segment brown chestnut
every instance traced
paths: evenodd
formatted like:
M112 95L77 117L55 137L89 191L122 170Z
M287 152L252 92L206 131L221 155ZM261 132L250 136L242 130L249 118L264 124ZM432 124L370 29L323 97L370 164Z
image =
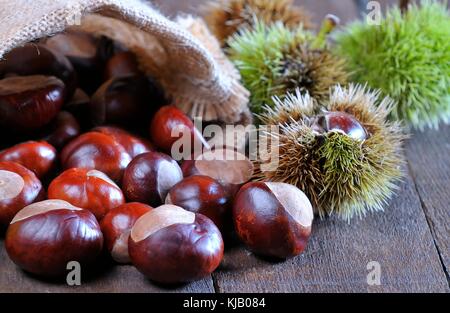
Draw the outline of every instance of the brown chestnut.
M0 226L4 226L10 223L16 213L26 206L34 202L42 199L44 195L44 191L41 183L34 173L21 165L13 162L0 162Z
M108 124L123 125L132 127L139 123L147 123L151 116L153 110L156 110L159 104L154 102L152 97L150 84L148 79L144 75L134 75L115 77L107 81L96 91L91 100L90 111L91 120L94 125L101 125Z
M95 132L88 132L78 137L65 146L61 153L61 163L65 169L74 168L80 168L95 169L103 172L109 177L119 183L125 169L132 159L123 146L112 137L103 133Z
M233 217L236 231L239 237L250 250L257 254L279 258L286 258L295 256L301 253L306 247L307 242L311 232L311 227L313 219L313 213L312 206L309 200L303 192L295 186L284 183L268 182L252 182L243 186L236 196L233 208Z
M66 268L69 262L75 261L85 265L93 262L102 250L103 238L100 227L93 214L87 211L60 200L49 200L29 205L20 211L13 219L7 231L5 239L5 248L12 261L25 271L44 277L59 277L68 272Z
M104 80L106 81L112 78L122 77L124 76L133 75L141 73L136 57L133 53L128 51L124 51L116 54L109 59L106 64L104 74Z
M121 205L109 211L101 221L100 225L104 236L106 246L111 254L112 258L119 263L131 263L128 251L128 242L131 229L137 220L139 218L154 208L141 203L134 202Z
M79 67L88 68L92 69L96 67L97 59L98 41L95 37L88 33L74 30L67 30L63 33L57 34L45 40L45 45L54 51L57 51L61 54L65 55L76 68Z
M13 74L22 76L37 75L54 76L63 81L66 88L65 99L70 99L75 91L77 83L77 75L70 61L63 55L42 44L28 44L14 49L5 55L3 60L0 61L0 78Z
M344 134L350 137L355 140L364 140L368 138L367 132L363 125L352 115L344 112L327 112L322 115L318 116L316 123L313 126L321 132L339 132Z
M58 149L62 149L68 142L80 135L81 130L78 122L76 118L70 113L65 111L61 111L56 117L49 125L48 129L45 130L46 134L43 139Z
M137 156L129 165L125 171L122 183L122 187L125 195L128 201L132 201L150 204L155 207L163 203L170 189L176 184L183 179L183 174L178 164L168 156L164 154L156 152L149 152Z
M27 142L21 143L0 152L0 162L6 161L15 162L34 172L39 179L43 178L55 167L56 161L56 149L45 141L35 142L37 141L29 141Z
M194 175L199 175L208 176L216 180L223 185L232 199L242 185L250 180L253 174L254 168L253 163L243 154L231 149L217 149L213 150L207 150L201 154L195 156L190 160L184 161L181 167L185 178Z
M189 135L191 139L191 151L188 153L193 153L196 145L209 148L209 146L190 118L179 109L174 106L163 106L154 116L150 125L150 134L152 141L156 147L160 149L167 154L171 154L172 147L174 143L184 136ZM185 153L185 151L176 151L181 153Z
M74 168L66 171L52 181L48 189L48 198L65 200L73 205L86 209L92 212L98 220L101 220L108 211L116 207L125 203L124 196L120 188L102 172L96 170L80 169Z
M133 265L146 276L153 281L166 284L183 283L203 278L213 272L219 265L223 257L224 244L221 233L211 220L200 214L193 213L172 205L164 205L147 213L137 220L131 231L129 242L129 253Z
M147 140L138 136L136 136L120 128L107 126L97 127L92 130L95 132L97 132L111 136L111 137L124 147L125 151L130 155L131 159L133 159L137 156L143 153L149 152L154 150L152 144Z
M230 207L230 200L226 191L222 185L215 180L207 176L192 176L184 179L172 187L167 196L165 203L179 206L186 210L196 213L200 213L210 218L221 231L225 228Z
M64 83L55 77L51 77L35 75L36 76L21 76L6 78L0 80L0 125L21 132L30 132L48 124L56 115L60 110L64 101L65 89Z
M87 129L92 127L92 123L90 119L90 103L91 99L89 95L81 89L77 88L72 98L63 105L63 110L67 111L74 115L74 116L80 124L82 128Z

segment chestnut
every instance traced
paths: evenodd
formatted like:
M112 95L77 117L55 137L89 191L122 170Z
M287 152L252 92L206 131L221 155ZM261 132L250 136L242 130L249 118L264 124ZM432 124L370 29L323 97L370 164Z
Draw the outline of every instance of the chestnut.
M103 238L100 227L93 214L87 211L60 200L49 200L29 205L20 211L13 219L7 231L5 239L5 248L12 261L25 271L44 277L59 277L67 273L66 267L69 262L76 261L84 265L93 262L102 250Z
M133 127L137 124L147 123L151 116L152 110L156 110L158 103L154 103L151 93L151 90L148 79L143 75L136 74L127 76L115 77L107 81L96 91L91 100L90 111L91 120L94 125L101 125L108 124L121 125Z
M65 169L74 168L80 168L95 169L103 172L109 177L119 183L125 169L132 159L123 146L111 136L97 132L88 132L76 138L63 148L61 155L61 161L62 165Z
M124 147L125 151L130 155L131 159L133 159L137 156L143 153L155 150L151 143L147 140L138 136L136 136L120 128L107 126L103 126L101 127L97 127L92 130L95 132L97 132L111 136L111 137Z
M0 226L5 226L12 220L16 213L26 206L36 201L42 200L44 194L44 190L40 181L35 174L20 164L12 162L0 162Z
M368 138L368 134L366 130L362 124L352 115L344 112L343 112L327 112L322 115L318 116L316 124L313 126L319 127L319 132L333 132L333 131L342 133L352 138L352 139L362 141Z
M183 136L183 134L191 136L191 154L194 150L196 145L200 145L200 147L204 147L209 148L209 147L202 135L195 127L191 119L179 109L173 106L164 106L157 111L152 120L150 126L150 133L151 139L155 146L164 152L170 155L173 144ZM181 153L185 153L185 151L178 151Z
M98 220L101 220L108 211L116 207L125 203L124 196L120 188L102 172L95 170L73 168L66 171L52 181L48 189L48 198L65 200L73 205L86 209L92 212Z
M58 149L62 149L68 142L80 135L81 130L80 125L75 117L70 113L65 111L61 111L56 117L49 125L48 129L45 130L46 134L43 139Z
M313 219L313 212L311 203L304 193L296 187L290 184L274 182L252 182L243 186L236 196L233 208L233 218L237 234L247 247L254 253L266 256L280 258L286 258L295 256L304 251L311 232L311 227Z
M92 35L85 32L74 30L66 30L65 32L57 34L49 38L45 41L45 45L55 51L57 51L61 54L66 56L78 72L80 68L88 71L97 69L98 57L97 58L98 50L98 40Z
M41 179L47 175L55 166L56 162L56 149L45 141L35 142L37 141L29 141L27 142L21 143L0 152L0 162L6 161L15 162L22 165L35 173L37 177Z
M60 110L64 101L65 87L63 82L55 77L35 75L36 76L21 76L6 78L0 80L0 126L7 127L20 132L29 132L40 128L48 124L56 115Z
M122 77L124 76L133 75L141 73L136 57L133 53L128 51L124 51L116 54L110 58L107 62L105 66L104 75L104 80L106 81L112 78Z
M127 203L110 210L101 221L100 225L105 241L106 246L114 260L119 263L131 263L128 251L128 242L131 229L137 220L139 218L154 208L141 203L133 202L135 203Z
M213 272L219 265L223 257L224 244L221 233L211 220L203 215L187 211L177 206L171 205L164 205L147 213L138 219L131 230L129 241L129 255L134 266L148 278L157 282L167 284L184 283L203 278Z
M81 89L77 88L72 98L64 104L62 109L71 113L77 120L82 128L87 129L92 127L92 123L90 119L90 103L91 99L89 95Z
M223 185L232 199L242 185L250 180L253 174L254 168L253 163L243 154L232 149L227 148L221 149L207 150L189 160L185 160L181 167L185 178L194 175L199 175L208 176L216 180Z
M172 187L167 196L165 203L179 206L186 210L204 215L211 219L222 232L225 228L230 207L230 200L226 191L222 185L215 180L207 176L192 176L184 179Z
M70 61L62 54L42 44L27 44L25 45L14 49L5 55L3 60L0 61L0 78L13 74L22 76L37 75L54 76L60 79L64 84L66 88L65 99L70 99L75 91L77 83L77 75Z
M148 152L138 156L130 163L126 169L123 177L122 186L125 195L128 201L132 201L150 204L155 207L163 203L170 189L176 184L183 179L182 171L177 163L171 158L164 154L156 152Z

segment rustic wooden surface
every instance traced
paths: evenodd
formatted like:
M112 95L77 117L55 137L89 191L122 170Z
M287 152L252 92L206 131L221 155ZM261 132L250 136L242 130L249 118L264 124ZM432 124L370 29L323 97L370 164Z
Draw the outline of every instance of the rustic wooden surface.
M239 245L228 247L221 267L212 276L195 283L170 288L158 286L147 280L131 266L115 266L106 261L100 263L94 274L85 274L82 286L70 287L60 283L44 282L22 272L8 259L0 238L0 292L449 292L450 242L450 127L445 127L439 131L415 132L406 146L407 165L405 169L407 174L396 198L391 201L384 214L372 214L365 219L348 224L332 218L314 223L313 233L306 252L300 256L284 262L274 262L256 257ZM326 13L335 13L346 23L358 15L354 0L305 0L296 2L313 11L316 24ZM161 11L172 16L179 10L195 14L204 0L159 0L154 1ZM367 284L368 262L379 262L381 273L381 286L371 286ZM384 5L397 1L386 0L380 2Z

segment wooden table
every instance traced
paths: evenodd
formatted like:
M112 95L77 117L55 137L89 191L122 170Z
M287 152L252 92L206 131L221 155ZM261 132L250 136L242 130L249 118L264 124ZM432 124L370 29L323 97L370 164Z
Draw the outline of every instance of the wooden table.
M405 168L406 176L398 192L398 196L391 201L384 213L370 214L363 220L354 220L350 224L333 218L315 221L311 240L305 253L288 261L276 263L255 257L241 246L228 247L222 264L218 270L206 279L186 285L169 288L158 286L147 280L131 266L117 266L102 261L93 274L83 273L82 286L72 287L56 283L41 281L21 271L9 260L3 247L3 239L0 239L0 292L201 292L211 293L238 292L449 292L450 240L450 127L443 127L440 131L414 132L404 147L408 162ZM357 15L353 1L321 0L302 1L320 17L330 12L336 13L348 21ZM193 12L201 1L156 0L162 11L170 14L179 9ZM367 280L369 262L379 262L381 273L381 285L368 285Z

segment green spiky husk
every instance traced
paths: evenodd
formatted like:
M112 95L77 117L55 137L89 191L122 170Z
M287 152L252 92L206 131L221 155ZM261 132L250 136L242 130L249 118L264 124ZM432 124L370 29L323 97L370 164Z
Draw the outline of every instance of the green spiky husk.
M433 1L423 1L420 7L412 4L403 15L398 8L390 9L379 26L371 26L365 22L359 22L349 25L346 30L336 36L337 46L337 54L347 59L350 70L354 73L353 77L355 81L363 83L367 82L371 87L381 89L383 93L393 98L397 104L391 114L391 118L405 121L415 128L422 129L426 127L437 128L440 122L449 123L450 116L450 19L446 4Z
M379 100L379 93L368 90L364 87L350 85L347 90L337 85L331 95L325 110L346 112L356 117L371 135L365 141L358 141L338 132L319 134L311 126L315 114L312 99L299 93L286 97L284 101L278 99L274 108L267 107L260 120L266 125L280 125L280 132L263 134L267 137L276 138L279 145L279 165L272 171L261 171L261 165L265 162L256 162L255 179L290 183L302 189L309 197L317 213L323 216L335 213L342 218L348 220L355 216L363 217L368 211L381 211L396 189L396 183L402 176L402 165L404 161L402 150L404 135L398 122L388 122L387 117L393 104L389 98Z
M326 47L320 48L312 48L315 38L313 34L300 28L294 31L289 29L281 23L268 26L258 21L255 25L253 30L245 30L240 34L233 37L229 42L229 56L240 71L245 86L251 93L250 105L253 112L257 114L261 113L264 105L273 106L272 96L283 97L286 93L293 92L297 87L304 93L308 92L312 97L320 103L324 101L331 87L336 84L346 84L348 76L343 59L332 54Z

